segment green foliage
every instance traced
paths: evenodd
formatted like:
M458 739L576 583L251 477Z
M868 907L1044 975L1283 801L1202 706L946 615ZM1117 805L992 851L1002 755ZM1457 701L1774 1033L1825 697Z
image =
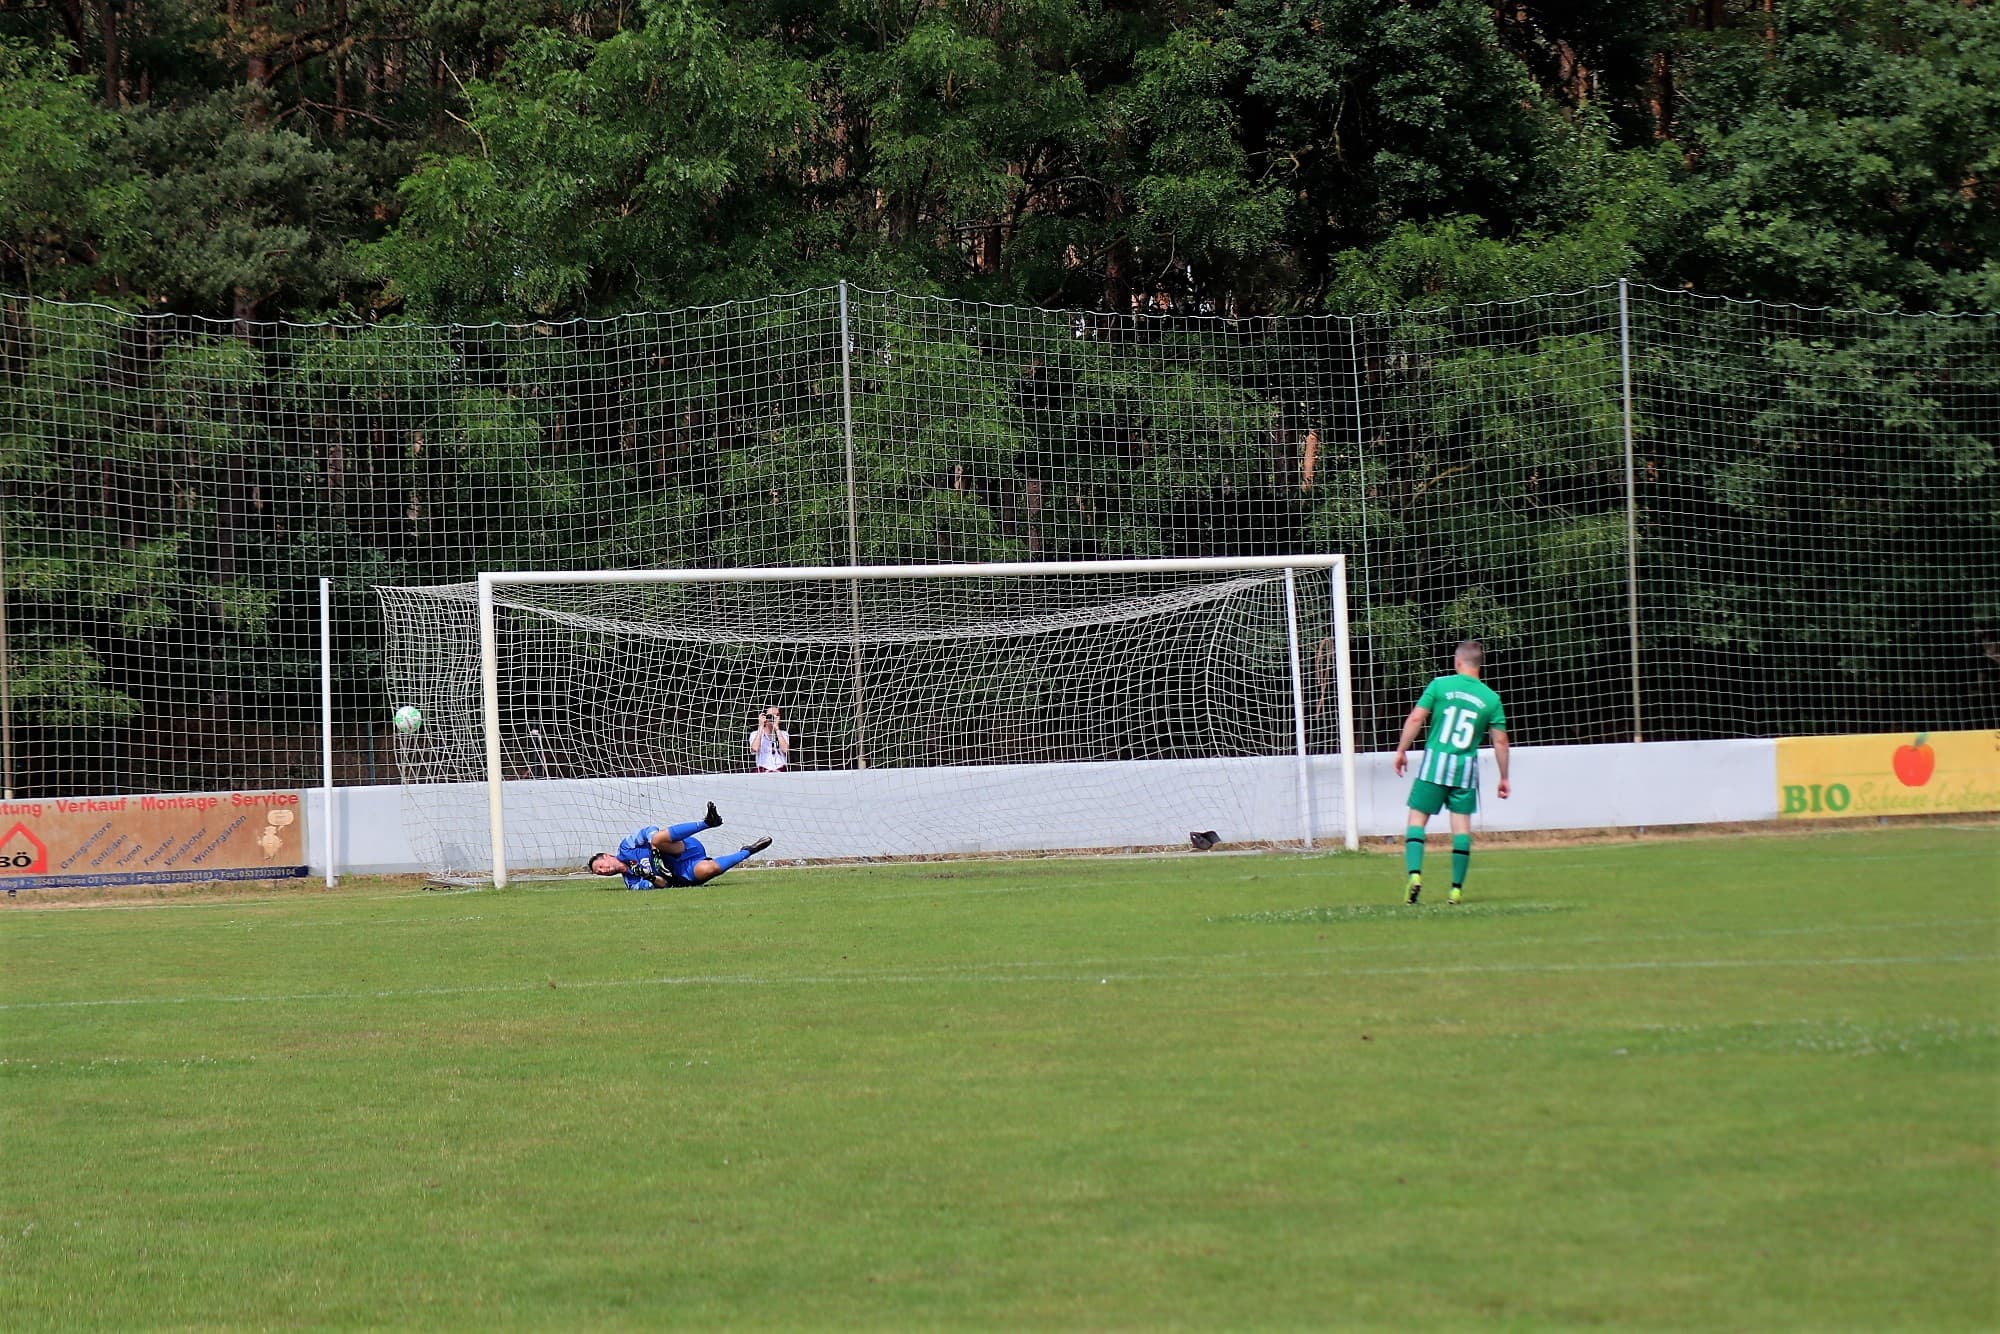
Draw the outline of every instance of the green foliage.
M1283 183L1254 171L1244 143L1236 94L1244 83L1251 52L1230 34L1212 36L1184 30L1138 57L1135 80L1114 100L1118 126L1144 154L1134 152L1129 191L1135 209L1130 238L1143 269L1218 265L1235 274L1280 241L1286 222Z
M63 46L41 50L0 34L0 284L26 292L52 296L86 295L96 272L97 248L132 224L134 197L114 159L121 127L118 117L93 102L88 79L72 76L65 67Z
M592 308L609 297L626 306L670 303L703 293L705 276L785 241L761 206L814 112L803 93L805 67L762 42L734 42L699 0L648 0L640 24L599 41L545 28L526 32L497 80L468 87L476 150L433 159L403 185L405 215L394 232L369 250L371 268L425 311L474 315L495 311L550 315Z
M1761 356L1749 359L1725 351L1757 317L1743 308L1717 303L1702 310L1697 331L1671 365L1642 367L1646 397L1661 404L1696 383L1725 429L1672 431L1645 447L1679 524L1647 526L1651 595L1687 611L1674 630L1649 632L1648 654L1660 665L1661 707L1705 720L1701 732L1791 733L1814 707L1807 687L1707 702L1684 662L1703 662L1708 671L1768 676L1780 655L1827 662L1841 689L1886 685L1896 698L1939 698L1938 689L1975 699L1986 669L1975 646L1981 630L2000 624L2000 593L1975 553L2000 546L2000 441L1989 405L2000 400L2000 360L1993 356L1993 319L1921 319L1822 314L1763 338ZM1827 587L1828 570L1868 569L1871 592L1855 598Z
M1326 299L1327 309L1350 312L1420 308L1517 298L1526 293L1574 291L1640 272L1672 233L1682 204L1672 183L1679 159L1668 150L1617 150L1610 126L1599 116L1583 115L1561 132L1566 161L1548 218L1509 236L1497 236L1484 218L1461 215L1425 222L1403 221L1373 245L1338 254Z
M999 519L1002 506L991 503L1000 493L1025 484L1022 465L1028 443L1001 378L995 377L978 350L965 342L927 339L920 328L891 327L878 376L868 386L856 415L856 434L863 440L896 440L895 450L867 450L860 482L869 501L862 517L862 555L866 561L909 560L912 553L945 550L982 553L980 559L1024 558L1027 534L1003 535ZM964 413L926 411L926 396L941 391L972 407Z
M266 308L311 309L331 302L356 271L347 243L359 234L358 216L368 193L349 165L310 139L271 121L267 96L225 91L181 107L129 116L119 152L146 221L123 234L104 261L122 283L176 309L249 318Z
M32 657L20 668L11 683L14 700L22 709L31 710L42 728L65 733L85 732L105 729L142 714L142 706L128 695L104 684L105 666L82 640L71 639L50 645L45 651Z
M971 218L1005 209L1022 188L994 147L1015 141L1019 122L1034 112L1034 82L1018 82L1022 63L1010 55L1011 40L1037 15L1060 7L1031 5L1002 6L996 31L974 28L979 16L957 5L913 9L890 20L878 45L851 48L839 54L839 86L869 107L867 180L884 194L887 225L906 232L926 217Z
M1122 311L1380 310L1512 297L1631 276L1747 296L1849 305L1991 309L2000 303L2000 16L1955 0L1728 0L1691 11L1580 0L1502 7L1479 0L1248 0L1209 10L1051 0L872 5L850 0L649 0L639 6L518 0L319 0L213 8L160 0L123 14L113 44L96 6L53 6L0 15L0 286L76 295L97 290L171 310L234 316L405 307L429 317L528 319L668 306L832 282Z
M282 596L280 590L267 586L250 585L238 582L219 585L215 588L216 618L220 625L249 644L268 644L271 640L271 623Z
M1699 48L1688 82L1695 112L1689 132L1688 227L1662 255L1710 290L1846 305L1988 310L2000 308L2000 9L1941 0L1789 0L1777 12L1772 42L1749 28L1724 33Z

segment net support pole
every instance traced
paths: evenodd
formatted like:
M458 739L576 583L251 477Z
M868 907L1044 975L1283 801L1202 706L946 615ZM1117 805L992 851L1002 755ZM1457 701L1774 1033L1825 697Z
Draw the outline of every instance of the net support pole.
M1631 369L1631 340L1629 306L1629 280L1621 278L1618 285L1622 403L1622 423L1626 494L1629 649L1632 715L1632 739L1635 743L1643 740L1640 686L1640 641L1639 637L1636 550L1636 483L1634 437L1634 411Z
M1368 579L1372 569L1369 539L1369 498L1367 463L1364 380L1357 335L1358 316L1348 316L1348 327L1353 385L1356 476L1356 498L1359 526L1359 541L1356 548L1363 566L1356 575L1360 600L1367 603L1369 595ZM1344 575L1335 579L1335 588L1344 595L1346 579ZM1344 674L1347 661L1342 657L1339 670ZM1343 704L1342 719L1347 721L1348 711ZM1345 631L1345 617L1340 620L1341 630Z
M5 546L6 532L4 520L0 520L0 790L8 801L15 796L10 681L10 668L8 659L5 566Z
M331 608L331 578L322 576L319 581L320 619L320 675L323 855L325 860L324 878L327 888L333 888L338 881L335 861L334 804Z
M1288 646L1301 839L1303 846L1308 849L1314 847L1309 760L1306 724L1305 701L1298 624L1295 571L1288 565L1283 571Z
M493 575L483 572L478 579L478 609L480 636L482 707L489 831L494 886L502 889L506 882L505 836L499 721L498 648Z
M844 456L844 474L847 508L846 513L849 565L859 565L858 522L858 495L853 417L851 357L852 346L848 286L844 279L838 282L838 301Z
M851 360L852 342L847 282L843 279L838 282L843 427L847 513L848 558L850 566L859 566L858 505L857 469L853 417ZM854 713L856 768L867 769L864 684L861 657L859 583L851 580L849 584L851 629L850 655Z
M1349 620L1348 571L1346 557L1342 556L1330 570L1335 667L1337 686L1336 699L1342 781L1343 833L1344 847L1350 851L1359 850L1353 698L1353 682Z

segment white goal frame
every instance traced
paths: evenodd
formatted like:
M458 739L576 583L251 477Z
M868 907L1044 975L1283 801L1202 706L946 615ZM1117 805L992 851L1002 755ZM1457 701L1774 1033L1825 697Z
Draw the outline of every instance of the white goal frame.
M1059 576L1064 575L1283 571L1302 845L1313 848L1305 695L1297 615L1296 575L1299 570L1327 570L1331 589L1331 615L1336 663L1337 714L1345 848L1359 849L1355 779L1353 692L1346 555L1340 554L1301 554L1276 556L938 564L597 571L481 572L477 579L483 733L494 887L505 887L507 879L495 588L508 585L662 584L816 582Z

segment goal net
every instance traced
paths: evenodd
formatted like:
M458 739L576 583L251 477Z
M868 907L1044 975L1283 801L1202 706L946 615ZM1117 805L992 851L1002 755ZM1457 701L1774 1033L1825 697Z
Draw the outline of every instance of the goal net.
M645 826L694 819L714 800L727 823L703 838L717 852L769 834L771 860L806 861L1189 846L1190 833L1215 831L1226 846L1355 846L1344 560L1339 557L485 575L475 584L383 588L391 707L416 704L424 724L397 742L413 845L438 876L481 879L582 870L585 859ZM782 772L757 769L760 717L775 706L789 752Z

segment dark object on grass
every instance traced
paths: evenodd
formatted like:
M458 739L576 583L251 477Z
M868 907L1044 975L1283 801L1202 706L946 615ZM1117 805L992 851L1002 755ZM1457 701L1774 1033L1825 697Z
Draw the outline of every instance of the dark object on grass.
M1214 831L1197 831L1190 834L1190 841L1194 850L1201 851L1212 850L1220 844L1221 840L1218 834Z

